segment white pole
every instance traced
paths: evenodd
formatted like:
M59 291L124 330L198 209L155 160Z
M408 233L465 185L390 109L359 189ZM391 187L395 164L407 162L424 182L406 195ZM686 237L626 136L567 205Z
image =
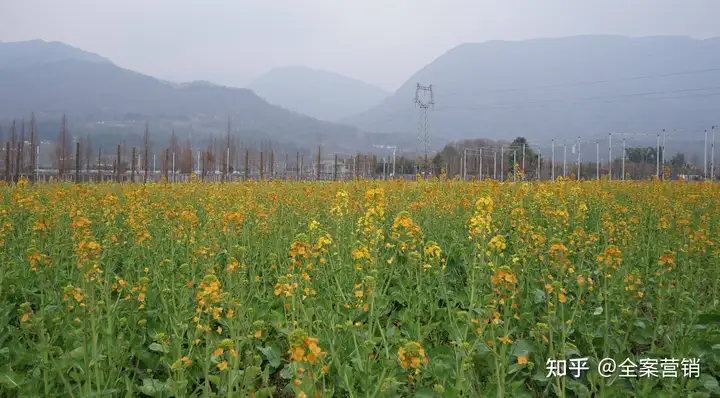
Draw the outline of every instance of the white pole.
M172 181L175 182L175 152L173 152L172 157L172 170L173 176Z
M525 145L523 142L522 151L522 165L523 173L525 170Z
M597 151L596 160L596 179L599 180L600 178L600 168L599 149L599 141L596 141L596 153Z
M657 135L656 154L656 177L659 178L660 174L660 134Z
M578 150L577 157L577 169L578 171L576 179L579 180L580 180L581 176L581 166L580 147L580 138L578 135L577 148L577 152Z
M707 145L708 139L707 130L705 130L704 151L704 174L704 179L707 179Z
M609 133L608 150L608 166L609 170L608 171L608 175L609 181L612 181L612 170L613 166L612 151L612 133Z
M463 181L467 180L466 179L467 169L467 148L464 148L463 153L462 173Z
M568 144L564 143L563 152L563 176L564 178L567 176L566 171L566 165L567 145Z
M197 165L196 174L199 174L201 169L200 160L200 151L198 148L197 155Z
M494 151L494 162L493 175L493 179L497 180L497 151Z
M396 168L395 169L396 161L396 150L397 149L393 148L393 165L392 172L393 178L395 178L395 174Z
M712 133L711 152L711 181L713 181L715 176L714 171L714 153L715 133L715 126L712 126Z
M666 131L667 130L663 129L662 149L662 162L663 166L665 165L666 161L665 155L666 153ZM663 179L670 178L670 176L665 176L664 172L664 166L663 168Z
M626 149L626 144L624 134L623 137L623 149L622 168L622 180L625 181L625 167Z
M503 182L504 178L504 146L501 146L501 152L500 177L500 181Z
M555 152L554 139L552 139L552 146L551 165L551 177L552 181L555 181Z
M482 169L483 163L482 152L482 148L480 148L480 154L479 171L479 180L482 181Z
M517 166L516 157L516 150L514 150L513 153L513 182L517 181L516 180L516 164Z
M540 150L538 150L538 155L537 174L538 177L537 178L539 182L541 179L541 168L542 156Z

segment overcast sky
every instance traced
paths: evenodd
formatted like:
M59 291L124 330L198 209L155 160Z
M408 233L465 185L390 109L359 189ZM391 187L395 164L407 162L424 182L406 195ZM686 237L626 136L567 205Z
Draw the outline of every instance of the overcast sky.
M699 38L720 36L720 0L324 0L0 0L0 41L39 39L63 42L107 57L123 67L173 81L206 80L222 84L242 86L273 67L299 65L328 70L394 90L419 69L460 43L593 34L616 34L632 36L663 35L683 35Z

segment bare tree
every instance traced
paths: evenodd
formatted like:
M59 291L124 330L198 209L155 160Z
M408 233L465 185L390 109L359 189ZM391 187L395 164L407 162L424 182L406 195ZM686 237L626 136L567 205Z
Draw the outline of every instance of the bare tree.
M32 112L30 123L30 147L31 147L29 152L31 160L30 164L32 169L31 172L33 176L32 180L34 181L37 177L35 173L38 167L37 150L37 141L36 120L34 114Z
M92 160L94 155L92 143L90 135L85 135L81 140L83 148L82 147L81 155L86 167L86 172L89 172Z
M63 115L62 119L60 132L55 147L55 152L56 166L58 169L58 175L61 179L65 174L69 167L70 157L70 143L67 128L67 120L65 115Z
M18 162L18 169L15 171L18 175L24 172L25 168L25 121L22 119L21 124L18 155L17 164Z
M144 182L147 182L148 178L149 154L150 149L149 148L150 144L149 143L149 126L146 120L144 135L143 139L144 149L144 156L143 154L144 160Z

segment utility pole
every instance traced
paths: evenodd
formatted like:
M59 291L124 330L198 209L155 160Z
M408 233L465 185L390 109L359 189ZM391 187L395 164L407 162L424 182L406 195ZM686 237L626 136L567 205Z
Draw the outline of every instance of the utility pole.
M116 182L120 183L120 177L121 157L121 146L119 143L117 146L116 165Z
M657 140L656 159L656 177L659 178L660 174L660 158L659 153L660 155L660 134L657 135Z
M482 181L482 169L483 163L482 152L482 148L480 148L479 151L480 158L479 165L479 180Z
M515 166L517 165L516 158L516 150L513 150L513 182L516 182L516 168Z
M165 182L168 183L170 182L169 177L169 170L170 166L169 159L169 148L166 148L165 151L165 162L164 166L165 170Z
M504 146L501 146L501 152L500 171L500 181L503 182L504 178Z
M596 161L596 179L599 180L600 180L600 168L599 149L599 141L596 141L596 150L597 154Z
M429 109L434 107L434 97L432 85L424 86L417 82L414 102L416 106L420 108L420 112L418 130L418 147L416 150L416 159L419 151L419 147L423 146L424 154L424 173L427 174L429 165L428 160L428 156L430 143L429 126ZM429 96L429 100L424 99L427 93Z
M80 167L81 145L80 141L76 141L76 153L75 157L76 162L75 169L75 182L77 185L80 181Z
M300 181L300 156L299 152L296 152L296 180Z
M580 144L580 136L578 136L577 147L577 180L580 180L581 176L581 163Z
M38 160L36 156L37 149L37 145L36 138L37 140L36 127L36 122L35 118L34 113L32 113L30 123L30 143L31 149L30 153L31 157L31 169L33 173L33 177L31 179L32 182L35 182L37 179L37 170Z
M144 140L144 157L143 155L144 163L144 183L147 183L148 178L149 160L149 125L147 120L145 125Z
M715 152L714 148L715 140L715 126L712 126L712 132L711 153L711 181L713 181L715 176L714 171L714 165L715 167L714 160L714 156Z
M338 161L337 152L334 156L333 173L333 181L336 181L337 179L337 171ZM383 174L385 174L385 168L383 168Z
M98 182L102 182L102 173L101 162L102 150L102 146L100 146L98 152L98 159L97 168L98 178Z
M524 173L525 171L525 143L523 143L522 148L522 167Z
M626 149L626 141L623 133L623 146L622 169L622 179L624 182L626 178L625 173L625 169Z
M10 173L11 169L10 164L10 143L9 139L6 143L5 159L4 163L5 169L5 182L9 183L10 181Z
M463 148L463 159L462 168L463 180L464 182L467 178L467 148Z
M612 151L612 133L609 133L608 150L608 164L609 169L608 173L609 181L612 181L612 170L613 166Z
M563 176L564 178L567 176L566 171L566 161L567 149L567 145L568 144L564 143L563 150Z
M538 181L541 181L541 171L542 155L540 151L538 151L538 155L537 174L538 178L537 176Z
M135 182L136 162L136 148L137 147L133 146L132 151L131 174L131 182L133 183ZM174 152L173 154L173 165L174 163Z
M249 149L246 149L245 160L244 176L244 180L247 181L249 177Z
M708 137L707 130L704 131L705 136L704 143L704 169L703 173L704 179L707 179L707 149Z
M663 166L665 165L666 157L665 159L666 149L666 145L665 147L666 139L666 131L667 130L663 129L662 149L662 162ZM664 171L664 167L663 168L663 180L667 178L666 177Z
M173 151L172 156L172 168L173 182L177 181L176 180L176 176L175 173L176 169L175 164L175 151ZM134 152L135 148L133 146L133 154Z
M494 151L493 156L493 162L494 166L493 171L493 179L497 180L497 151Z
M264 176L264 160L263 151L261 151L260 154L260 160L259 179L262 180L263 180Z
M551 180L554 181L555 181L555 150L554 139L551 140L552 144L551 161Z
M318 146L317 165L317 180L320 180L321 178L321 146Z

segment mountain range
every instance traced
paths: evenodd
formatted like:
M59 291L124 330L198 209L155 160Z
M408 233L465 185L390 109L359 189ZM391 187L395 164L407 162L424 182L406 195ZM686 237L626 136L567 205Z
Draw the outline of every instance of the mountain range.
M350 145L350 149L365 141L360 131L353 127L318 120L268 103L249 89L226 87L203 82L176 84L167 82L122 68L102 57L60 43L35 40L30 42L0 43L0 94L0 119L8 123L10 119L28 117L33 111L42 126L55 125L50 131L40 128L41 139L53 139L57 134L61 117L65 113L71 123L71 132L75 134L92 134L109 143L126 135L137 142L148 120L157 138L168 135L174 130L183 137L191 134L196 141L208 140L211 135L224 136L230 116L233 133L248 141L260 141L293 144L299 149L311 149L323 142L337 150L343 149L343 145Z
M436 59L413 75L391 96L367 111L341 120L365 130L381 133L412 133L418 130L419 111L414 104L416 84L433 85L434 107L429 110L429 129L432 140L441 146L446 141L475 137L504 140L523 135L533 142L600 136L604 139L609 132L623 132L631 134L658 133L664 128L703 129L720 122L720 38L697 40L686 37L653 37L633 38L617 36L578 36L555 39L540 39L514 42L494 41L459 45Z
M280 68L269 72L245 88L226 87L206 82L171 83L122 68L106 58L58 42L32 41L0 44L0 126L6 126L12 118L27 118L32 111L39 118L41 138L53 139L57 134L60 118L67 113L73 134L91 134L113 143L126 137L138 143L147 119L155 137L169 135L171 131L200 142L214 136L224 136L230 116L233 133L249 144L270 141L309 151L322 144L329 150L350 153L373 148L374 144L395 145L410 152L415 148L420 112L414 102L417 84L432 85L434 104L429 110L429 129L432 147L438 149L450 141L472 138L507 140L523 135L532 143L548 144L550 140L604 139L609 132L626 133L629 140L668 129L679 129L670 140L696 140L708 126L720 124L720 38L698 40L686 37L664 36L633 38L618 36L579 36L511 42L495 41L462 44L446 52L414 74L392 95L366 83L327 72L300 67Z
M359 113L376 105L392 94L380 88L355 79L349 78L335 73L302 67L284 67L273 69L253 81L248 87L270 103L322 120L333 121Z

